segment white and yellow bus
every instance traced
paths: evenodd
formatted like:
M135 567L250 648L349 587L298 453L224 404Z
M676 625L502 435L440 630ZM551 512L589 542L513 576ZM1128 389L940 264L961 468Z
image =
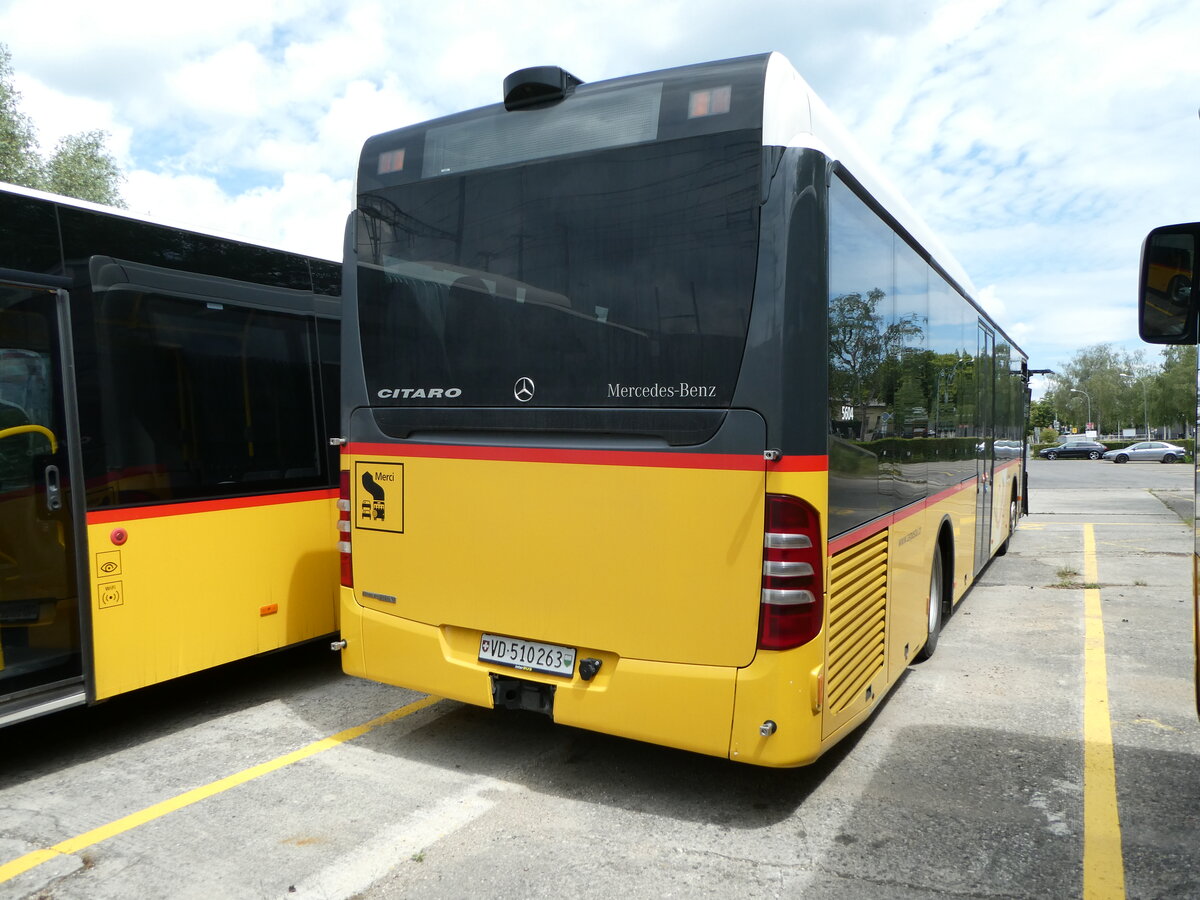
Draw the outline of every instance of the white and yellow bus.
M971 299L967 279L904 203L880 179L785 58L768 55L585 84L557 67L522 70L506 79L503 103L372 137L362 152L344 271L341 629L345 672L478 705L543 711L557 722L761 765L808 764L868 716L911 661L932 654L943 622L990 558L1005 548L1023 507L1027 367L1022 353Z
M328 441L336 423L341 269L332 263L157 224L115 210L6 185L0 187L0 726L113 695L337 631L336 456Z
M1197 252L1200 247L1200 222L1165 226L1155 229L1147 236L1142 249L1139 295L1139 333L1144 341L1157 344L1196 345L1200 342L1200 313L1193 288L1197 275ZM1197 709L1200 714L1200 522L1193 516L1195 535L1193 546L1193 662ZM1193 461L1197 474L1195 484L1200 487L1200 461ZM1200 426L1200 408L1196 422Z

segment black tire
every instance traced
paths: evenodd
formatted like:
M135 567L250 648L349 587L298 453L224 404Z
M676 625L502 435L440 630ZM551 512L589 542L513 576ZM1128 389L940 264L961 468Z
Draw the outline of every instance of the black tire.
M940 546L935 548L931 567L930 586L927 611L927 639L924 645L916 655L916 661L923 661L931 658L936 649L944 618L944 583L942 553Z
M1176 460L1176 456L1172 453L1166 453L1162 458L1162 463L1174 463Z
M1101 455L1100 451L1093 450L1088 452L1088 460L1095 460L1099 459Z
M1055 460L1059 454L1053 451L1047 451L1045 454L1045 458L1048 460Z
M1119 454L1114 457L1114 463L1121 464L1127 463L1129 459L1128 455L1124 454Z

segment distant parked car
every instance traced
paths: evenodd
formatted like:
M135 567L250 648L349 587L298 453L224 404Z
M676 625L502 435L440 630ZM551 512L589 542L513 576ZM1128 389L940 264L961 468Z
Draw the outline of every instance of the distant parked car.
M1148 460L1169 463L1187 459L1187 449L1180 446L1160 441L1145 441L1133 444L1126 448L1110 450L1103 454L1103 458L1111 460L1115 463L1124 463L1131 460Z
M1056 446L1043 449L1039 452L1039 456L1045 459L1050 460L1061 458L1076 458L1099 459L1107 451L1107 446L1099 442L1083 440L1066 441Z

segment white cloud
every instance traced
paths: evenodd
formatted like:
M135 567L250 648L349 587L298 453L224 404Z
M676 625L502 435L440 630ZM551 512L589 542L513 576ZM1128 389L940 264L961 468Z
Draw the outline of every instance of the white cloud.
M288 174L277 187L258 187L233 196L223 190L215 179L206 176L165 174L138 170L129 174L123 192L130 212L175 226L331 259L340 259L346 219L353 207L352 181L334 179L322 174Z
M1006 306L999 296L995 285L989 285L979 289L975 298L988 314L999 321L1004 321L1006 317Z
M131 127L117 120L112 103L86 97L63 93L18 73L14 80L14 86L21 95L21 107L34 121L41 152L47 156L64 137L82 132L98 130L109 132L111 139L108 147L121 164L126 162L132 133ZM29 111L38 111L35 116Z
M269 112L268 101L274 106L280 93L275 83L279 73L250 42L242 40L196 61L187 63L169 76L168 81L173 100L190 113L203 119L236 120L259 117Z

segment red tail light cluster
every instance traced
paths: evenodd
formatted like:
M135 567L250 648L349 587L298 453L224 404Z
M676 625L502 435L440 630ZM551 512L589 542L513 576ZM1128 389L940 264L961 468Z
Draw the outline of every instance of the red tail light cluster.
M341 584L346 587L353 587L353 572L352 567L350 475L349 471L344 470L340 472L339 485L339 495L337 506L339 514L337 527L339 534L338 549L340 556Z
M780 650L797 647L813 639L821 631L823 615L823 595L821 546L819 515L810 504L792 495L768 494L766 500L766 507L759 639L758 646L763 649Z

